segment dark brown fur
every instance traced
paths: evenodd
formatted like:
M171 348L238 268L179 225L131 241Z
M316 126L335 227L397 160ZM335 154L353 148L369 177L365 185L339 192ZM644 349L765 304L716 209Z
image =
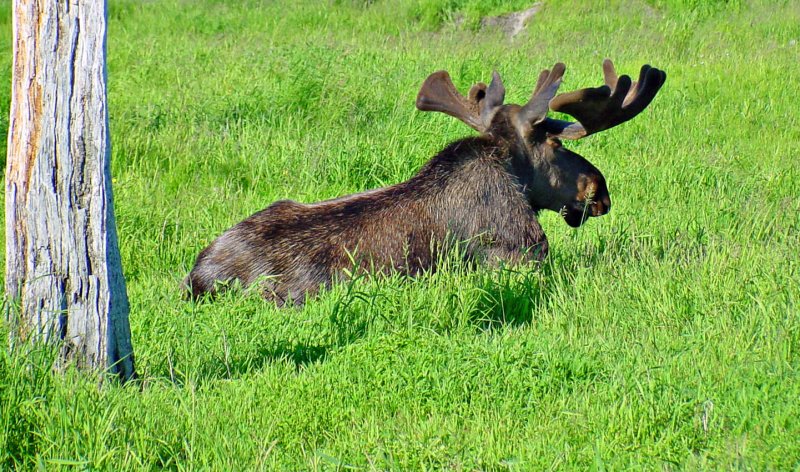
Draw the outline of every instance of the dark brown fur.
M547 239L536 217L540 208L560 211L571 226L579 226L590 216L600 216L610 209L610 200L603 175L586 160L562 147L549 122L529 126L519 123L519 116L526 110L516 105L497 105L483 127L478 115L483 97L492 97L494 82L485 93L471 93L471 114L467 117L449 112L484 133L480 136L459 140L446 147L410 179L397 185L312 204L281 200L232 227L201 252L185 283L193 297L214 293L225 284L236 281L247 287L256 283L265 297L281 305L289 299L301 304L305 297L341 278L351 269L394 271L411 275L434 269L438 257L456 243L461 243L465 259L494 262L544 259L548 251Z
M214 291L216 283L237 280L247 286L264 276L264 295L281 303L290 298L296 303L339 277L343 272L354 268L354 262L363 269L393 270L412 275L433 267L441 249L456 241L469 241L464 246L464 255L471 258L499 257L505 259L530 256L542 258L547 254L547 241L519 182L509 171L508 151L491 140L479 137L466 139L452 144L433 159L411 180L385 188L313 204L280 201L257 213L228 230L200 254L187 282L195 296Z

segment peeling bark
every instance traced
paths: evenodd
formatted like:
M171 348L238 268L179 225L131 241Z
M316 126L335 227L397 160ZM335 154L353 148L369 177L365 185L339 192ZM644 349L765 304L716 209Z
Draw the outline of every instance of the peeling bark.
M13 69L6 177L6 289L8 296L19 304L20 316L11 321L13 340L58 342L61 347L61 365L73 364L86 369L107 369L126 380L135 375L128 318L129 306L118 247L110 175L110 143L106 95L106 2L69 0L54 2L42 0L15 0L13 7Z

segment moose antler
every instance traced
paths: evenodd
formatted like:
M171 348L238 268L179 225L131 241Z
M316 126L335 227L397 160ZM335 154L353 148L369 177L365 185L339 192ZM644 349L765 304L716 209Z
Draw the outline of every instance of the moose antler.
M577 119L579 123L550 119L545 123L549 132L559 137L569 139L579 139L588 135L611 128L633 118L648 106L666 80L666 72L646 65L642 66L638 82L632 82L630 77L626 75L618 77L611 61L607 58L603 63L604 78L606 84L600 87L582 89L558 95L549 102L550 109L568 114Z
M498 74L494 72L491 84L478 83L472 86L466 98L460 94L455 87L447 71L442 70L433 73L424 81L416 100L416 107L422 111L436 111L445 113L460 120L479 132L486 131L493 115L492 111L503 104L505 90Z
M565 71L565 65L562 63L556 63L551 71L546 69L541 72L534 92L527 104L523 106L519 116L521 122L534 126L545 119L550 107L550 103L559 87Z
M480 103L481 120L484 126L484 130L488 128L497 109L503 105L505 96L505 89L499 74L497 71L493 71L492 79L485 93L485 97Z

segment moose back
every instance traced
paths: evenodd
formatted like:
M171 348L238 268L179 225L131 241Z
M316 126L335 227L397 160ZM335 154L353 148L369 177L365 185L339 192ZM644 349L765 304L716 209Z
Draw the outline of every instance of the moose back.
M434 268L441 253L460 243L465 259L489 263L544 259L549 245L536 216L543 209L559 212L570 226L578 227L590 217L605 215L612 207L604 175L587 160L562 146L561 139L577 139L611 128L634 117L647 107L666 80L664 71L644 65L636 82L626 75L618 77L610 60L603 61L605 85L556 95L566 67L560 63L541 73L531 99L524 105L504 104L505 89L496 71L489 85L476 83L465 97L457 91L446 71L435 72L424 81L415 103L419 110L442 112L457 118L481 134L450 143L409 180L395 185L312 204L281 200L231 227L200 253L184 284L192 297L215 293L236 280L245 286L256 285L264 296L281 306L291 299L296 305L354 268L384 272L396 271L411 275ZM576 123L546 117L550 109L575 117Z

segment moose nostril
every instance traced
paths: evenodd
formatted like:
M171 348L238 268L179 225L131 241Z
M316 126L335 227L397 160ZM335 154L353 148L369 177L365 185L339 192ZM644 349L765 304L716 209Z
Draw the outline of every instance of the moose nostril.
M592 212L593 216L600 216L604 215L608 213L610 209L610 200L607 198L605 198L592 204Z

